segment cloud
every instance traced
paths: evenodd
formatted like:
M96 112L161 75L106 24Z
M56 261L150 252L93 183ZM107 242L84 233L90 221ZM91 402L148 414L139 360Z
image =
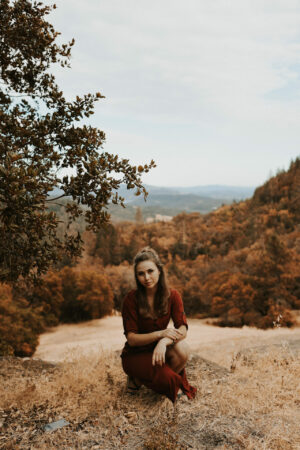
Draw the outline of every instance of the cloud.
M75 35L76 45L73 52L72 71L57 71L58 79L69 94L100 90L107 98L97 108L97 119L114 133L126 133L137 136L131 147L137 158L142 152L138 140L151 142L151 146L160 148L161 160L170 157L170 153L180 152L180 146L176 145L177 127L189 132L189 147L185 154L195 159L195 148L209 148L219 158L228 148L234 156L240 151L266 155L262 162L265 172L268 165L289 159L296 154L300 144L298 119L300 103L299 95L300 43L300 5L298 1L272 0L216 0L212 1L147 0L89 0L85 2L77 0L57 0L57 9L53 17L56 26L67 40ZM111 136L111 148L117 149L118 138ZM270 149L280 156L274 161L270 160ZM122 119L131 129L123 130L121 123ZM147 121L153 127L152 135L150 128L144 127ZM144 152L149 152L149 146L144 143ZM210 162L212 168L216 158Z

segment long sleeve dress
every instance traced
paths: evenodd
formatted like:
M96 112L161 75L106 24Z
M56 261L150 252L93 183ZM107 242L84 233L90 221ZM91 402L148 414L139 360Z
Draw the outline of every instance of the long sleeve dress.
M159 393L165 395L173 402L175 402L179 388L191 399L195 397L196 393L196 389L189 384L186 375L185 368L179 374L173 371L169 365L165 363L161 366L157 364L153 367L152 362L152 355L157 342L152 343L144 346L131 346L126 342L121 355L123 368L126 374L132 377L137 378L146 386ZM142 317L139 313L135 290L128 293L124 300L122 310L124 333L126 336L130 332L142 334L156 331L166 329L172 317L175 328L179 328L182 324L188 327L181 297L177 290L171 289L167 314L155 319Z

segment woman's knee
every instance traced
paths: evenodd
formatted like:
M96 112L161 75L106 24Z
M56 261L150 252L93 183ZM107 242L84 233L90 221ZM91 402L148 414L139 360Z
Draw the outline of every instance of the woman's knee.
M168 362L173 369L175 369L179 367L184 367L188 359L189 355L189 348L185 342L179 341L179 342L173 345L168 347L166 356Z
M177 342L179 343L174 344L173 349L176 355L182 362L182 363L186 363L188 360L190 352L188 345L184 342L182 341Z

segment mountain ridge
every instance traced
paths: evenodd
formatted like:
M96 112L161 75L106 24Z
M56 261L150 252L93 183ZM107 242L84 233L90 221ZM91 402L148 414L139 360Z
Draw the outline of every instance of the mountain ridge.
M201 185L185 187L175 186L159 186L144 184L145 188L149 194L148 197L152 195L195 195L203 197L232 200L243 200L252 196L255 190L255 187L247 186L213 185ZM129 199L136 198L134 191L128 190L122 185L118 192L128 201Z

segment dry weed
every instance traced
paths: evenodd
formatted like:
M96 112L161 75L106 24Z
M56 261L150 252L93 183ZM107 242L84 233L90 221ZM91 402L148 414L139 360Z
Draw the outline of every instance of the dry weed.
M103 353L96 358L84 356L55 366L39 361L23 361L19 359L5 359L1 361L0 376L2 380L0 387L0 424L2 428L0 447L7 449L42 449L46 448L75 449L171 449L274 449L290 450L300 448L299 416L300 396L300 363L298 358L284 347L271 349L264 353L255 352L241 353L233 357L231 372L194 354L187 368L189 379L199 389L195 401L189 401L184 397L180 398L174 407L170 401L143 388L134 395L127 394L125 387L125 376L122 371L119 353ZM43 425L61 418L68 420L70 425L54 432L43 432Z

